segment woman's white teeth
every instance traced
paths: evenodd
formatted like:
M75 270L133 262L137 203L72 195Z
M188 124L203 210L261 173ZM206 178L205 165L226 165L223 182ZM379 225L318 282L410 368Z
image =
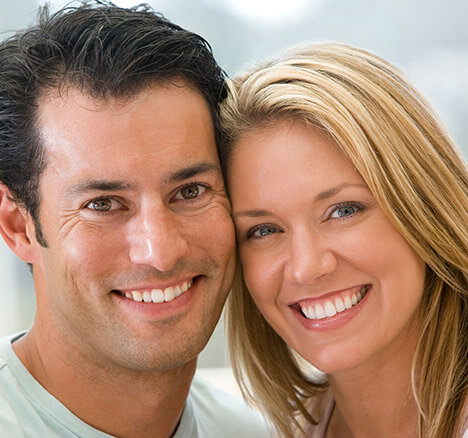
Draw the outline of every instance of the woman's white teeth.
M363 286L360 291L354 294L345 296L344 299L338 296L332 300L327 300L323 305L319 303L306 306L301 306L301 310L304 316L309 319L322 319L332 317L339 313L351 308L361 301L367 292L367 286Z
M349 308L353 307L352 301L350 296L346 296L344 300L345 309L351 309Z
M126 292L125 296L130 299L137 302L156 303L170 302L188 290L192 286L193 282L191 281L187 281L180 285L173 286L163 289L154 289L150 291L144 291L142 294L140 291L136 291Z
M331 301L327 301L325 304L325 313L327 317L331 317L337 314L337 310L335 306Z
M321 304L317 304L315 308L316 318L318 319L325 318L326 316L324 309Z
M341 298L340 297L336 297L338 298L335 298L335 305L337 313L344 311L346 308L345 304Z

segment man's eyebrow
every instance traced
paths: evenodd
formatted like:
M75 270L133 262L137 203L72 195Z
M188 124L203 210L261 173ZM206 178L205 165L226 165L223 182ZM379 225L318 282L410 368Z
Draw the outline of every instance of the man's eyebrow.
M75 195L88 192L97 191L108 191L108 192L124 190L129 189L130 185L121 181L103 180L86 180L70 187L67 191L67 195Z
M165 179L165 183L171 183L180 182L194 177L200 174L207 173L220 173L220 168L217 164L210 162L201 162L185 168L176 171L168 175Z
M326 190L318 194L313 198L314 202L324 200L329 198L337 194L342 190L349 187L356 187L361 188L368 189L367 185L363 184L356 184L344 183L334 187ZM270 216L273 214L267 210L257 209L247 210L238 212L233 215L234 219L241 217L249 217L253 218Z
M116 180L98 180L91 179L89 180L82 181L77 184L72 186L67 190L66 194L70 196L94 191L101 191L108 192L126 190L132 187L129 183ZM218 165L210 162L202 162L179 170L168 175L165 179L165 183L171 183L183 181L203 173L220 173L220 169Z

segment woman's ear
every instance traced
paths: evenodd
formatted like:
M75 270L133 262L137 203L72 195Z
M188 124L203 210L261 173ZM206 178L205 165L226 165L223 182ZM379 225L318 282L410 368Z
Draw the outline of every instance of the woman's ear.
M27 231L35 228L31 224L32 220L26 210L18 205L14 200L9 190L4 184L0 184L0 233L5 242L16 255L25 262L33 263L34 257L35 242L30 239L30 232Z

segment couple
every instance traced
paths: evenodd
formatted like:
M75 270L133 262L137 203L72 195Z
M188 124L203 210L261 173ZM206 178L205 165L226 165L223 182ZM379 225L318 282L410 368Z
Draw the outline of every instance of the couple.
M297 50L226 83L204 40L143 8L130 10L93 4L42 17L41 25L3 43L0 48L0 233L16 255L31 265L38 305L32 329L0 341L0 435L7 437L259 437L266 436L351 437L462 437L466 428L468 359L467 222L467 171L464 162L422 98L391 65L369 53L340 44L317 44ZM233 280L234 286L227 306L232 365L245 395L271 418L275 431L250 408L194 377L197 357L213 331ZM236 274L235 233L242 268ZM309 363L323 373L309 372Z

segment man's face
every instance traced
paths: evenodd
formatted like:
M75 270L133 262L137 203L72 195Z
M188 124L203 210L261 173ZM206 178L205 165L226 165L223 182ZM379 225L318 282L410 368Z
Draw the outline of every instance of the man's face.
M47 166L41 177L39 221L47 244L46 249L37 244L34 269L38 316L36 324L52 338L61 339L80 354L99 362L137 370L165 370L180 366L194 359L207 342L217 322L230 286L235 268L234 233L217 157L213 125L208 107L200 93L185 85L153 85L131 99L98 101L71 88L66 92L49 94L39 102L39 129L46 154Z

